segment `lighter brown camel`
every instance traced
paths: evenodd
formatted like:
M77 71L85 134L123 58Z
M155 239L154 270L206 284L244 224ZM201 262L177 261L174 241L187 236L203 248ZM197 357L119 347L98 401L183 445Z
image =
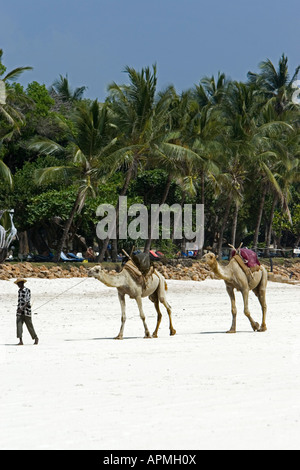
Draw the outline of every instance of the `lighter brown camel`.
M227 266L223 267L217 261L216 256L212 253L208 253L203 256L202 260L206 263L219 279L223 279L225 282L226 288L231 300L232 312L232 325L228 333L236 333L236 320L237 312L234 289L236 289L242 293L244 304L244 313L249 320L254 331L258 331L262 332L267 330L266 323L266 313L267 309L266 300L267 272L265 268L261 265L258 271L252 273L250 282L249 283L245 273L236 260L232 258ZM248 304L249 292L252 290L258 298L262 309L262 322L261 326L253 320L250 314Z
M89 270L89 276L94 277L107 286L117 288L122 315L121 318L121 327L119 333L115 339L123 339L124 328L126 319L125 302L125 295L129 295L129 297L136 300L145 331L145 338L150 338L151 336L147 326L142 304L142 298L148 297L154 303L157 313L157 324L152 337L157 337L158 331L161 321L162 315L159 307L159 303L162 303L165 307L168 313L169 317L170 335L175 335L176 331L173 327L172 323L171 308L166 299L166 295L167 285L164 277L155 270L148 278L145 286L140 285L129 273L128 271L124 269L118 274L112 275L105 273L100 265Z

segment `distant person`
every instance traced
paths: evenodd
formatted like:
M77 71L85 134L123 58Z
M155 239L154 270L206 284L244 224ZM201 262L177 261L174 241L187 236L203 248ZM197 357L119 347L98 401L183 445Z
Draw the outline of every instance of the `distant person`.
M86 258L90 261L92 262L95 261L96 256L94 251L92 247L89 247L87 250L86 254Z
M18 278L15 282L19 289L18 294L17 320L17 337L19 341L18 345L23 345L23 339L22 341L23 331L23 324L25 323L28 330L36 346L38 344L39 340L33 326L31 315L31 290L25 287L26 280Z

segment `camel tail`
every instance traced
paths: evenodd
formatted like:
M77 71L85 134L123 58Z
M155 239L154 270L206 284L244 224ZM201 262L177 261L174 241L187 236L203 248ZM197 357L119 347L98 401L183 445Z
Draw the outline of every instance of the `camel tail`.
M168 286L166 280L165 283L165 291L168 291Z

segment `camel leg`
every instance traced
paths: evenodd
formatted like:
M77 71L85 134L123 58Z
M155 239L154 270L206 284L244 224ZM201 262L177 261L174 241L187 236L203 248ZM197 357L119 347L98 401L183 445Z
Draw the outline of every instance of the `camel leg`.
M262 332L263 332L267 330L266 321L267 306L266 301L266 289L259 286L257 288L253 290L253 291L258 298L259 301L262 309L262 323L260 329L257 331Z
M167 311L169 318L169 324L170 334L171 336L176 334L176 330L174 328L172 324L172 316L171 307L168 303L165 298L161 298L160 301L165 307Z
M121 316L121 326L120 331L118 335L115 339L123 339L123 333L126 319L125 302L125 295L123 294L118 293L119 299L120 302L122 315Z
M148 329L146 322L145 315L143 311L142 303L142 299L141 297L137 297L136 300L139 310L141 319L142 319L145 331L145 338L151 338L151 335Z
M159 306L159 302L158 299L155 299L154 303L157 313L157 324L154 332L153 333L152 337L157 338L158 332L159 327L161 322L162 316Z
M232 320L232 324L230 330L226 332L229 333L236 333L236 321L237 313L236 302L235 297L234 288L230 287L231 286L226 286L227 291L231 301Z
M168 303L166 299L166 292L165 294L166 288L166 282L164 279L160 282L158 290L158 296L159 302L163 304L167 311L169 318L169 324L170 334L171 336L176 334L176 330L174 328L172 324L172 316L171 307Z
M259 324L253 320L250 314L249 308L248 305L249 294L249 290L244 290L242 292L244 303L244 313L245 315L249 320L253 330L255 331L259 330Z

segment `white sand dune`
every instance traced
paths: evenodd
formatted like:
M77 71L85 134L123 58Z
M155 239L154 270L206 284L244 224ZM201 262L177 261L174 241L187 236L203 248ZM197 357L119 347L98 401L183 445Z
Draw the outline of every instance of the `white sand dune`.
M269 282L267 297L268 304L267 333L254 333L243 314L241 296L237 294L239 311L236 335L225 335L231 324L230 302L222 281L208 280L201 282L169 281L168 299L173 308L173 322L178 334L170 338L166 311L163 317L158 339L144 339L143 326L134 300L127 300L127 319L123 341L114 341L120 326L120 309L116 290L107 288L94 279L73 279L50 280L30 279L27 285L32 290L34 316L33 321L41 343L36 347L25 329L23 347L16 347L15 320L17 289L12 281L0 281L1 308L0 313L0 424L0 449L125 449L129 450L224 449L300 449L300 287ZM144 305L149 329L153 331L157 322L153 304L146 298ZM253 292L250 297L250 308L255 321L261 321L260 307ZM73 286L77 286L40 308L44 303Z

